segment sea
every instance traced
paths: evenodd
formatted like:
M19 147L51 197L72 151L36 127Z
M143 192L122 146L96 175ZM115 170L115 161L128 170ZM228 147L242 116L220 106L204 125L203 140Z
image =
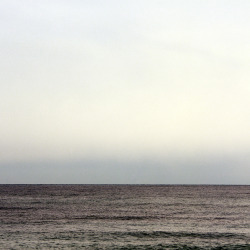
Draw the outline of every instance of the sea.
M250 186L222 185L0 185L0 249L193 249L250 249Z

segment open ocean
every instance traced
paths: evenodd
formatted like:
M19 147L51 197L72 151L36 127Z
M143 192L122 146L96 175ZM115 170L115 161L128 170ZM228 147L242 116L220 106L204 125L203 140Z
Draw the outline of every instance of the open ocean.
M90 249L250 249L250 186L180 185L0 185L0 249L77 249L81 248Z

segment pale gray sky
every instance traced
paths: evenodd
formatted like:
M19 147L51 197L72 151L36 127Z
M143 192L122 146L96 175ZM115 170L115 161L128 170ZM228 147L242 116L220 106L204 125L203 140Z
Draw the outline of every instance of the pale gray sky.
M109 0L105 1L97 0L74 1L56 0L1 0L0 5L0 170L0 183L165 183L216 183L250 184L250 158L250 65L250 1L246 0L175 1L131 0L121 1Z

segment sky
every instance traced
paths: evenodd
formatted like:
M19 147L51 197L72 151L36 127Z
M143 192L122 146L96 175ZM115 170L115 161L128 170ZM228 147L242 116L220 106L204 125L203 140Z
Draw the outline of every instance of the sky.
M104 1L98 0L36 0L1 0L0 5L0 177L0 183L84 183L187 184L250 184L250 0L212 0L208 1L192 0L132 0L121 1L111 0Z

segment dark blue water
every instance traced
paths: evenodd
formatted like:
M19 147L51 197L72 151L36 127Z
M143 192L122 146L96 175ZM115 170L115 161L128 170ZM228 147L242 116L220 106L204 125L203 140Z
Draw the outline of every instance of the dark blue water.
M185 186L177 185L0 185L0 249L29 249L33 248L44 249L77 249L81 248L90 249L250 249L250 186Z

